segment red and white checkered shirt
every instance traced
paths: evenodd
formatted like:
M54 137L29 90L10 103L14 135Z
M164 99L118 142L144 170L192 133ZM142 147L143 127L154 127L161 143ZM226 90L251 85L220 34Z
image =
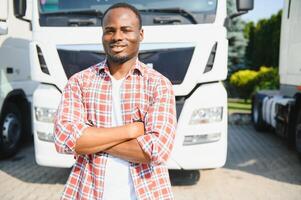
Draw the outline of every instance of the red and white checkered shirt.
M136 139L143 150L151 159L151 164L130 163L130 170L133 181L136 194L138 200L144 200L173 199L168 170L164 163L168 158L172 149L175 136L176 124L176 118L175 99L171 84L169 80L159 73L137 60L135 66L126 77L121 89L121 103L122 117L125 124L138 120L142 120L145 125L145 134ZM80 136L84 129L88 127L92 124L97 127L111 127L112 93L108 67L105 61L98 64L76 74L70 78L62 94L62 100L57 113L54 131L55 145L58 152L63 153L74 153L76 162L72 170L61 199L102 199L104 188L104 183L105 171L108 154L103 152L87 155L77 155L74 151L76 140Z

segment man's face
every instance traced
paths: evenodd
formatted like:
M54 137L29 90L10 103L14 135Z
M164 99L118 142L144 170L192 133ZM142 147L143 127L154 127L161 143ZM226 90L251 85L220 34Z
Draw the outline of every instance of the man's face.
M109 61L121 64L137 56L139 49L139 44L143 38L143 30L139 28L139 21L135 13L130 10L126 8L116 8L109 11L105 16L103 20L103 33L102 40L104 49L107 55Z

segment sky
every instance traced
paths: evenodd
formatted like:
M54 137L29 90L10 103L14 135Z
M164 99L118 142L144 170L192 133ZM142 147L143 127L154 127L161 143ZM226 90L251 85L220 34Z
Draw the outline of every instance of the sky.
M277 13L283 6L284 0L254 0L254 9L248 13L242 16L241 18L246 21L251 21L256 22L261 19L266 18L268 18L273 14Z

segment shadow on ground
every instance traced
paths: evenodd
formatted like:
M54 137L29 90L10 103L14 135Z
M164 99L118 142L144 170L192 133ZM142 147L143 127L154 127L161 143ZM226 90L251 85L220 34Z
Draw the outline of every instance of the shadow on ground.
M67 180L68 176L70 172L70 169L58 168L46 167L38 166L35 162L34 155L33 140L29 140L24 143L21 148L17 154L11 158L2 160L0 160L0 171L1 171L20 180L24 182L36 183L49 184L65 184Z
M223 167L229 169L242 171L271 179L277 181L300 185L301 183L301 164L300 159L297 153L293 148L289 148L285 140L271 132L264 132L262 133L256 132L252 125L229 125L228 130L228 153L226 165Z

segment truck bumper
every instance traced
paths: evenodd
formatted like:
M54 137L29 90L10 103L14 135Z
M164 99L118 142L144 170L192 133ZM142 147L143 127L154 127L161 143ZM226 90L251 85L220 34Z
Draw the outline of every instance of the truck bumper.
M179 117L176 136L173 150L167 164L170 169L204 169L221 167L225 164L227 155L227 93L222 83L218 82L217 83L213 83L201 85L188 99L186 99L181 113ZM195 110L200 109L215 108L220 106L222 109L222 116L221 120L206 123L192 124L190 122L192 114ZM198 144L188 145L184 145L185 138L189 137L194 136L197 138L203 138L202 142Z
M33 120L32 118L33 126L34 139L35 153L35 158L38 165L45 166L55 167L70 168L74 163L74 159L73 155L61 154L57 152L53 140L53 132L54 128L53 123L45 122L38 121L36 115L36 108L45 108L49 109L56 110L60 102L61 98L61 94L54 86L50 85L40 84L33 94L33 102L32 106ZM43 135L45 139L41 139L41 135Z

